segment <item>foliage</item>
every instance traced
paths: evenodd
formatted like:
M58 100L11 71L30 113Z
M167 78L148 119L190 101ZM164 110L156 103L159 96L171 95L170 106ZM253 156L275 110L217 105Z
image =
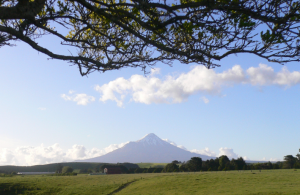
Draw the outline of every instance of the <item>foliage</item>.
M58 173L62 173L63 166L60 162L59 164L58 162L57 167L55 172Z
M246 169L246 163L242 157L239 157L239 158L235 160L236 159L232 159L230 162L230 165L231 169L240 170Z
M202 64L209 69L220 65L216 62L232 54L247 53L255 55L273 62L284 63L292 61L299 61L300 35L299 37L300 2L292 0L183 0L173 3L157 0L137 0L129 1L121 0L117 1L109 0L75 0L71 1L49 0L0 0L0 46L11 45L11 40L18 40L26 43L36 50L54 59L64 60L70 62L78 67L81 75L85 75L95 71L103 72L128 67L140 67L145 70L146 66L151 66L158 62L170 64L175 60L185 63L193 63ZM61 44L77 49L77 53L66 55L55 53L37 43L37 38L50 34L61 40Z
M198 157L192 157L187 163L188 170L191 171L200 171L202 168L202 159Z
M284 157L284 168L293 168L295 163L297 162L297 158L296 158L292 155L287 155L285 156Z
M100 171L98 172L103 172L105 168L110 168L119 167L120 168L122 173L125 174L123 173L128 173L128 169L124 166L119 164L115 165L116 164L104 164L100 167Z
M72 168L68 166L64 166L62 169L62 174L68 173L72 173L73 172L73 168Z
M226 166L227 168L230 162L229 158L225 155L223 155L219 157L219 166L222 171Z
M168 164L164 167L163 172L177 172L179 170L179 166L176 164L174 163L170 163Z
M137 165L141 168L163 168L169 163L137 163Z

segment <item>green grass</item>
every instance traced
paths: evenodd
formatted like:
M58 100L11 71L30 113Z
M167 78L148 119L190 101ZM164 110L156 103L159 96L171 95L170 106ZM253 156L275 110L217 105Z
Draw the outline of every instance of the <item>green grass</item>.
M162 195L197 194L220 194L224 195L241 194L261 195L298 194L300 193L300 171L286 170L272 170L263 172L255 171L248 171L240 172L236 171L218 172L183 173L178 173L170 174L159 177L149 178L133 183L123 190L118 194L141 194L145 195L150 194Z
M135 163L141 168L151 168L149 167L154 168L164 168L164 166L165 166L169 163Z
M58 194L63 195L76 194L80 195L85 194L90 195L97 194L108 194L119 188L123 184L125 184L134 180L141 180L141 177L145 178L149 178L157 176L157 174L129 174L107 175L94 175L80 174L76 176L51 176L35 175L37 176L29 175L22 176L4 177L0 177L0 195L25 194L44 194Z
M68 176L24 176L0 177L0 195L21 194L58 194L62 195L79 194L81 195L86 194L90 195L97 194L109 194L114 191L123 186L123 188L115 194L139 194L143 195L150 194L174 195L179 194L238 194L261 195L296 194L300 193L300 171L288 170L263 170L262 172L256 171L241 171L243 172L234 171L183 173L130 174L112 175L98 175L92 176L88 175ZM125 184L132 181L136 181L128 185Z

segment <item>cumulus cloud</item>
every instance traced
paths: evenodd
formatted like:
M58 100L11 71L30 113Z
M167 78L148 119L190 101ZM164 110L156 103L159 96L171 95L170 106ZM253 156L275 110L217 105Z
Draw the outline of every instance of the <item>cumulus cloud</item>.
M63 94L61 96L62 98L67 101L73 101L77 103L77 105L86 105L91 102L95 101L95 97L91 96L87 96L89 95L83 93L81 94L74 94L75 91L70 90L69 93L71 95ZM72 95L73 94L75 95Z
M241 82L244 78L244 73L240 66L236 65L231 69L222 73L217 74L214 70L207 69L203 66L197 66L189 72L181 74L180 76L176 78L168 75L164 80L154 77L150 77L148 78L141 75L132 75L129 79L125 79L122 77L101 86L97 85L94 89L102 94L99 100L103 102L109 100L116 101L118 106L123 106L123 102L126 95L130 94L133 101L147 104L156 103L179 103L186 100L191 95L200 92L205 92L215 94L220 92L221 86L226 85L230 85L237 81Z
M266 86L271 85L284 86L289 87L300 83L300 73L299 71L295 71L291 72L285 67L283 67L281 71L277 73L275 72L273 68L264 64L260 64L259 67L252 67L247 70L247 74L249 75L249 82L253 85Z
M153 68L152 67L150 76L157 75L155 74L160 74L160 68Z
M14 149L10 149L4 148L0 151L0 165L19 165L28 166L33 165L53 163L60 162L67 162L77 160L81 160L95 157L100 156L117 149L122 147L129 142L118 144L113 144L103 149L99 149L95 148L89 149L85 148L83 145L79 145L75 144L71 148L64 151L57 143L50 146L46 146L42 145L34 147L32 146L26 146L18 147Z
M44 107L39 107L38 109L43 111L47 109Z
M209 99L207 99L207 98L203 96L202 99L205 104L208 104L209 103Z
M206 147L205 149L201 150L194 149L189 152L191 152L203 155L214 157L216 157L216 153L214 151L208 150L210 149Z
M183 145L178 145L174 142L168 139L161 139L177 147L182 149L187 150Z
M289 87L300 83L300 72L298 71L290 72L285 66L280 72L275 72L273 68L261 63L258 67L251 67L247 70L243 70L240 65L236 65L229 69L220 73L215 72L215 70L206 68L200 65L195 67L187 73L183 73L178 76L166 76L165 78L161 79L154 76L160 69L151 70L151 77L145 77L142 75L133 75L128 79L121 77L101 86L96 84L95 89L101 94L100 101L105 102L109 100L115 101L118 106L122 107L126 96L130 96L131 101L147 104L157 103L155 104L165 103L179 103L187 100L189 96L199 93L222 96L221 92L223 88L241 84L248 84L254 86L267 86L272 85ZM210 101L204 96L202 99L206 104Z
M219 150L219 156L225 155L229 158L231 158L229 159L235 158L235 159L239 157L236 153L233 152L233 149L229 148L224 147L226 148L224 148L222 146Z
M270 158L269 161L275 161L273 162L282 161L282 159L274 158Z
M244 156L243 159L246 160L251 160L246 156Z

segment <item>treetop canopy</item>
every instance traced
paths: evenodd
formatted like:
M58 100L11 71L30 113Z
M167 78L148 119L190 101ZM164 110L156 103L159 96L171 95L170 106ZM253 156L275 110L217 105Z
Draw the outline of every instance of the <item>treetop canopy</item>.
M300 39L300 2L295 0L183 0L171 2L156 0L135 0L129 1L121 0L20 0L0 0L0 46L11 45L12 40L22 41L28 44L34 49L45 54L54 59L64 60L78 66L81 75L86 75L94 71L104 72L125 67L141 67L144 71L147 66L151 66L158 62L162 62L171 65L174 60L187 64L192 63L202 64L208 68L213 68L221 65L217 62L230 55L241 53L249 53L268 60L272 62L283 63L294 61L299 61ZM61 40L61 44L76 48L78 52L71 55L65 55L56 53L38 44L37 39L48 34L54 35Z

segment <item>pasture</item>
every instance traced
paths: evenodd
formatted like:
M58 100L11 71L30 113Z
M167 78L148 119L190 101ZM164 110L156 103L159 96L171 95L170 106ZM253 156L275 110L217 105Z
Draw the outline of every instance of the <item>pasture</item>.
M0 177L0 195L21 194L58 194L62 195L73 194L140 194L201 194L255 194L260 195L267 194L271 195L286 194L300 194L300 171L288 170L280 170L264 170L260 172L256 170L254 171L231 171L184 173L157 173L135 174L109 175L97 175L93 176L80 174L76 176L26 176Z

